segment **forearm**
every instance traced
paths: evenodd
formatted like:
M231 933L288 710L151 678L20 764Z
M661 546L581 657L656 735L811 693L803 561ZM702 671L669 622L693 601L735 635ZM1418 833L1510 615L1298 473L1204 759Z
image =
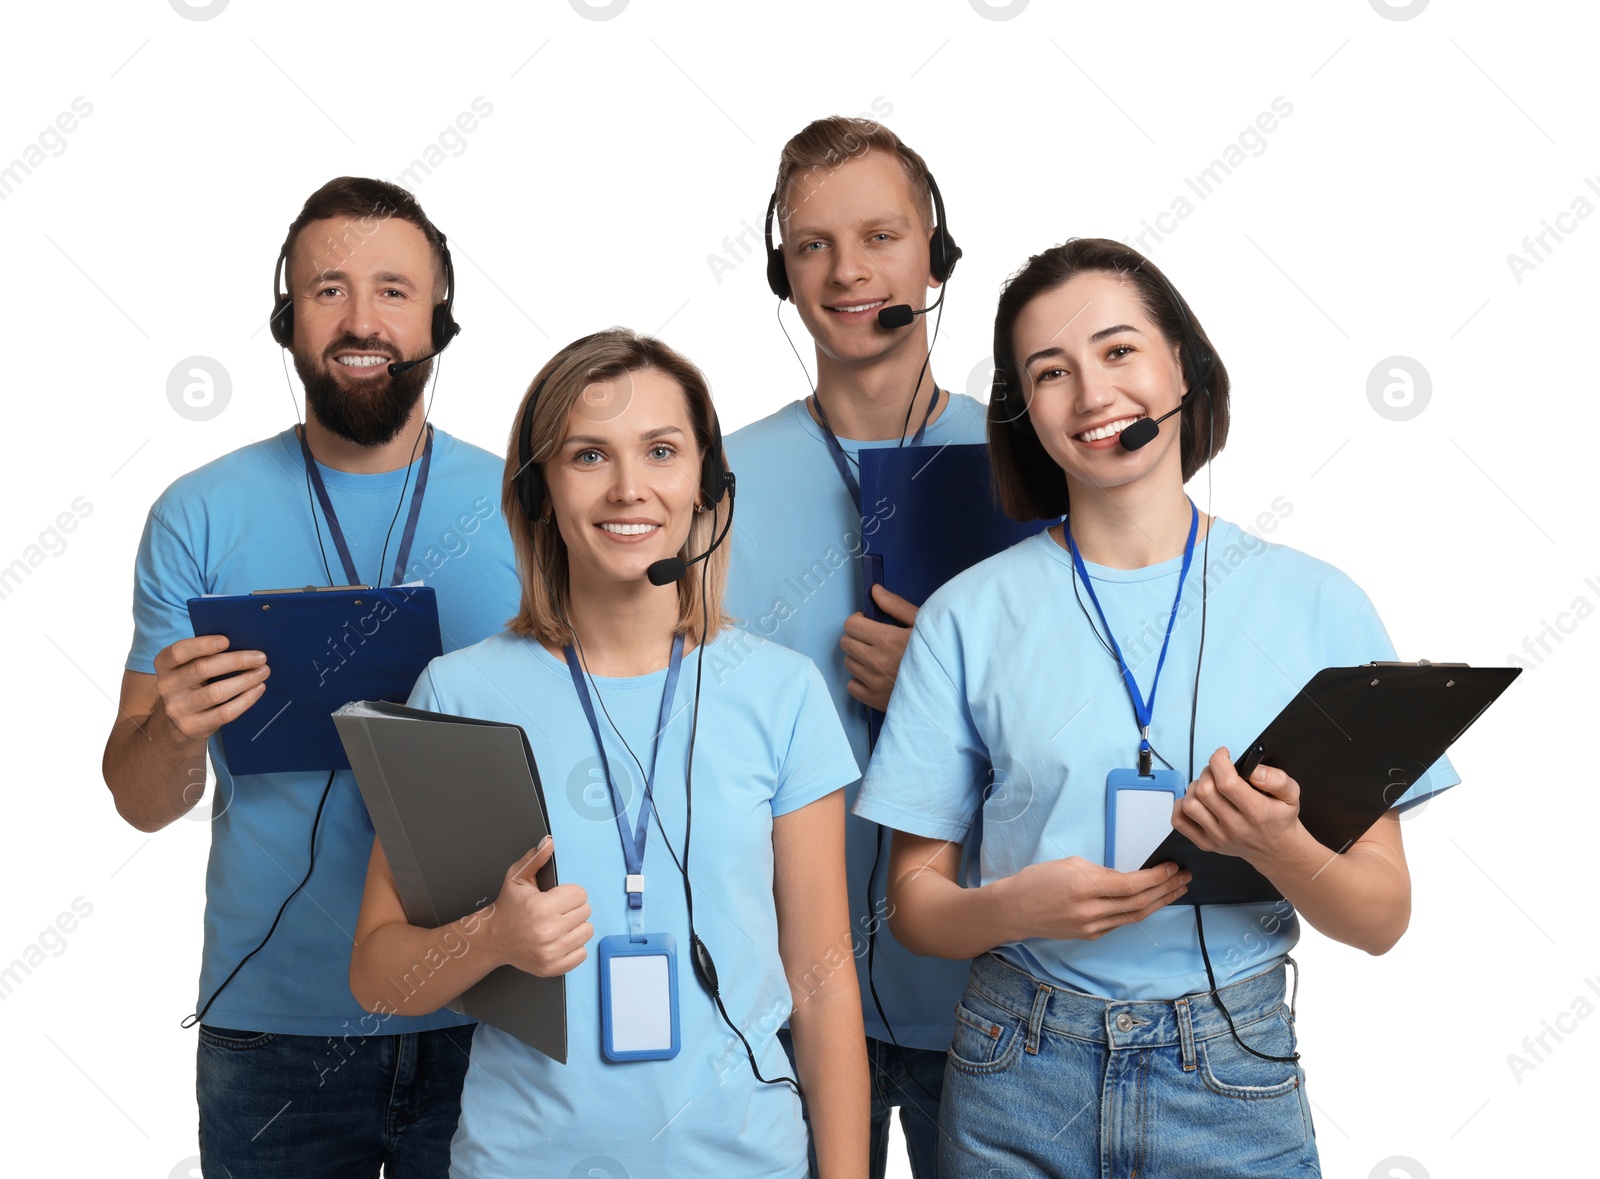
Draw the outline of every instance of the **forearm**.
M364 1009L380 1014L427 1015L447 1005L505 961L496 951L491 933L495 906L491 905L433 930L395 921L379 926L353 946L350 970L350 990Z
M120 815L131 825L145 832L155 832L188 812L204 794L206 740L185 737L175 729L159 704L147 715L133 716L119 714L103 753L102 773Z
M812 994L797 997L790 1024L799 1079L805 1093L807 1113L822 1179L851 1179L868 1175L870 1143L870 1096L860 999L853 959L846 955L843 963Z
M1408 926L1410 913L1410 880L1402 860L1398 865L1380 846L1360 841L1342 855L1320 843L1301 827L1274 858L1261 858L1255 865L1294 907L1298 914L1324 935L1374 954L1383 954L1397 942Z
M983 886L963 887L932 868L921 868L890 881L887 895L890 906L889 921L897 941L915 954L958 960L973 959L1007 942L1019 940L1025 935L1014 929L1015 915L1006 903L1009 877Z

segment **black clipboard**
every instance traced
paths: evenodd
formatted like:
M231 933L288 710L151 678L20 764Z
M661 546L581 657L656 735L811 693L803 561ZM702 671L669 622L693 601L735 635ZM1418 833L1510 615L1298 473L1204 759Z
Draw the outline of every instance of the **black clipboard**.
M422 585L386 588L346 587L190 598L187 605L196 636L218 634L228 637L231 650L263 650L270 670L263 695L245 713L219 730L228 767L233 775L347 769L351 767L330 715L346 701L361 699L404 702L429 661L443 653L435 590Z
M1418 664L1379 663L1319 671L1246 749L1235 768L1254 768L1250 760L1283 769L1301 786L1300 820L1311 835L1340 854L1354 844L1454 743L1520 674L1520 668L1482 668L1425 662ZM1176 903L1189 905L1273 902L1282 895L1243 858L1202 850L1174 830L1144 862L1143 868L1171 861L1195 874L1186 894Z

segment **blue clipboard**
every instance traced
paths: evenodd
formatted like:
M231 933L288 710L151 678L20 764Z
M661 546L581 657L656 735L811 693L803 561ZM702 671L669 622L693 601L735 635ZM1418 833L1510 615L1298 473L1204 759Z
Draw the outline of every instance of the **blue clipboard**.
M187 605L196 636L218 634L228 637L231 650L262 650L271 669L262 697L242 715L219 730L228 767L232 775L350 769L350 764L330 714L351 700L383 700L403 704L429 660L443 654L436 597L432 587L412 587L352 588L277 592L190 598Z
M874 621L893 623L872 600L872 587L879 583L920 607L935 590L962 571L1034 535L1055 521L1015 522L1003 513L994 490L986 446L980 443L932 446L865 448L859 452L862 513L863 613ZM875 745L884 714L868 709L869 739Z

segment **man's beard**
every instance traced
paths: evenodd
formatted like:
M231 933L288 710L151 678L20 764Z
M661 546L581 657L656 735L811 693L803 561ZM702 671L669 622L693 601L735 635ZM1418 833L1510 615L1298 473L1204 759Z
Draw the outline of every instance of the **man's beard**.
M294 364L305 390L308 409L322 425L339 437L361 446L381 446L393 440L403 429L422 394L432 368L431 360L382 382L371 382L372 388L348 388L330 370L339 363L331 357L336 351L347 350L389 355L396 363L402 359L391 346L370 340L364 341L349 337L337 341L325 352L326 361L319 365L293 352Z

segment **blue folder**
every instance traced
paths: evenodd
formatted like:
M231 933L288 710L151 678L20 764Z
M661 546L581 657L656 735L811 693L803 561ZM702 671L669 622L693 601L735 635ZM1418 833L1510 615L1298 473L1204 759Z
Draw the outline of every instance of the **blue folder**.
M878 583L920 607L934 591L957 574L1042 530L1050 521L1013 522L1000 507L993 486L986 445L975 443L931 446L870 448L859 451L863 522L863 612L873 621L894 622L876 606L870 590ZM869 737L875 745L884 715L868 709Z
M436 597L432 587L346 588L190 598L187 604L196 635L224 634L233 650L263 650L270 670L261 699L219 731L228 767L233 775L349 769L350 764L331 718L332 712L350 700L381 700L404 703L428 661L442 654Z

